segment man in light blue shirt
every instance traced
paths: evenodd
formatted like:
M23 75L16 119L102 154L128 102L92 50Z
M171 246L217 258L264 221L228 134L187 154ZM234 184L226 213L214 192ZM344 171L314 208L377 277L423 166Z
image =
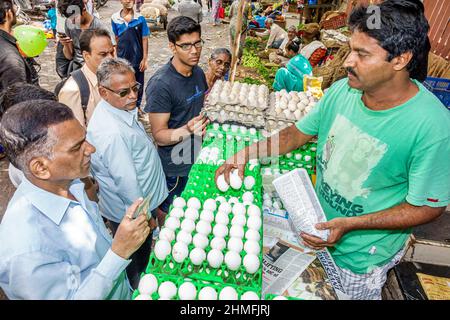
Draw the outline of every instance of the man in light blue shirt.
M136 106L140 84L136 81L133 68L126 60L120 58L114 59L108 58L101 63L97 71L99 91L103 99L97 106L88 125L87 134L88 139L98 151L92 155L92 173L98 182L99 186L99 204L101 212L110 222L114 233L123 216L124 209L132 204L135 198L150 198L149 209L155 213L155 209L166 199L168 192L164 173L161 162L154 144L139 121ZM151 249L151 235L147 241L132 257L133 261L127 269L128 276L133 287L137 287L140 273L144 271L147 265Z
M148 236L150 230L145 214L133 219L134 212L143 199L135 202L128 210L114 238L110 236L103 222L96 203L89 200L84 190L84 185L79 179L87 176L89 172L91 155L96 149L85 140L85 132L69 107L54 101L33 100L16 104L5 113L0 124L0 138L10 161L24 173L25 177L10 202L0 225L0 285L9 299L129 299L132 292L124 271L130 262L129 257L135 252Z

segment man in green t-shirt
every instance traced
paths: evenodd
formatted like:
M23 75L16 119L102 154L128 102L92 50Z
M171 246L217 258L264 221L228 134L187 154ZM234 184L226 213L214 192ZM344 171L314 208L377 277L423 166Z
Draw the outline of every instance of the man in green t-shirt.
M310 113L296 124L265 140L248 147L229 159L216 171L216 177L224 172L227 180L231 169L238 168L241 175L246 162L250 159L287 153L298 148L316 136L318 140L316 192L329 222L316 225L317 229L330 229L329 238L325 241L307 234L300 235L306 245L318 250L328 247L338 267L346 293L353 299L381 299L381 290L386 280L387 271L400 261L412 227L429 222L442 214L449 201L450 179L450 114L438 99L420 83L419 70L423 69L421 64L429 52L428 27L421 1L386 0L379 6L379 16L374 18L371 13L378 11L362 7L355 8L349 19L352 36L350 42L351 52L344 64L348 72L348 77L334 84ZM380 25L374 27L377 17Z

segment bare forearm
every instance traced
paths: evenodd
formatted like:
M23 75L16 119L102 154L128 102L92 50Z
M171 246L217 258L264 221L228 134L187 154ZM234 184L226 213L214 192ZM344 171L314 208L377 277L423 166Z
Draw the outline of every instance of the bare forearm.
M66 58L66 59L71 60L73 59L73 47L69 45L67 45L63 47L63 51L64 55Z
M154 137L157 144L157 145L162 146L168 146L176 144L183 140L186 137L190 136L191 134L187 128L186 124L185 126L175 129L162 129L154 133L153 136Z
M146 61L148 57L148 37L144 37L143 40L143 60L145 60Z
M374 213L356 217L348 218L349 226L349 230L369 230L367 229L376 230L399 230L406 229L430 222L438 217L445 211L445 207L438 208L434 208L426 206L417 207L407 203L403 203L394 207Z

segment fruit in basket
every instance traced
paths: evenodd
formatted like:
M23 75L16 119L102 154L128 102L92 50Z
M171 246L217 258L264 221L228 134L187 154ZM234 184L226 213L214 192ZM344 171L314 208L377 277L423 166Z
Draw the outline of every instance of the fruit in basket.
M218 295L216 290L214 288L210 287L203 287L199 292L198 299L201 300L217 300Z
M187 257L189 253L189 251L188 247L186 243L179 241L181 242L176 242L172 250L172 256L174 260L178 263L182 263Z
M209 265L213 268L218 268L223 263L224 257L223 253L219 250L215 249L213 249L208 253L207 258Z
M226 287L224 287L220 292L219 296L219 300L238 300L238 294L236 290L232 287L228 286Z
M154 249L155 255L158 260L165 260L168 255L169 255L171 251L171 247L170 243L166 240L158 240L155 245Z
M253 274L259 270L260 265L260 261L257 255L253 254L248 254L244 257L243 262L244 267L248 273Z
M171 299L175 296L177 292L177 288L173 282L169 281L165 281L159 286L158 293L160 297L160 298L167 299Z
M190 282L185 282L179 287L178 291L178 295L181 301L182 300L193 300L196 298L197 292L195 285Z
M140 280L138 287L138 292L139 290L140 295L146 295L150 296L152 294L157 290L158 286L158 282L155 276L151 274L145 274Z

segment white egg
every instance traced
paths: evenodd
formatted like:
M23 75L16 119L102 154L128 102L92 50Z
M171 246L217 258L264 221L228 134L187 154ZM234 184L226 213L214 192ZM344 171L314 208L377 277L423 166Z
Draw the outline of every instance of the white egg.
M204 250L204 249L195 247L191 252L190 251L189 257L192 263L197 266L203 263L203 262L206 258L206 254Z
M229 185L225 180L225 178L223 174L218 176L216 183L217 187L221 192L227 192L230 186Z
M217 300L218 295L215 289L211 287L203 287L199 292L198 299L201 300Z
M211 224L203 220L201 220L197 223L196 228L196 230L197 232L202 234L206 236L210 234L212 229Z
M224 258L224 257L223 253L219 250L215 249L213 249L208 253L207 258L209 265L213 268L219 268L223 262Z
M166 240L158 240L155 245L154 250L156 258L161 261L166 259L167 255L169 255L171 250L171 246L169 242Z
M288 300L286 297L282 296L278 296L274 298L272 299L274 300Z
M299 110L295 110L294 112L294 116L296 120L300 120L302 115L301 111Z
M219 300L237 300L238 298L238 294L236 290L232 287L229 286L225 287L220 291L219 297Z
M175 207L170 211L169 216L170 216L178 218L180 218L184 216L184 211L183 209L178 207Z
M260 230L262 223L262 221L260 217L256 216L250 216L248 220L247 221L247 226L250 230L251 229L258 231Z
M173 206L179 208L184 208L186 206L186 202L184 198L180 197L178 197L173 200Z
M245 233L245 239L249 240L260 241L260 235L259 231L254 230L250 229Z
M232 225L235 226L244 227L246 223L246 219L245 215L236 215L232 220Z
M187 257L189 253L189 250L187 244L183 242L178 242L173 246L172 253L173 259L178 263L182 263Z
M227 214L231 213L232 209L231 205L227 202L223 202L219 207L218 211L223 213Z
M248 291L246 292L241 296L241 300L260 300L259 296L254 292L252 291Z
M210 223L214 220L214 213L211 211L206 209L202 211L200 215L200 220L203 220Z
M204 202L203 207L205 210L209 210L214 212L217 208L217 204L215 200L210 198Z
M242 251L243 247L243 242L241 239L232 237L228 240L228 242L227 246L228 250L233 251L237 253L239 253Z
M228 201L229 204L233 206L234 205L238 203L239 203L239 199L236 197L230 197Z
M158 286L158 282L156 278L153 274L145 274L140 280L138 287L138 290L141 295L146 295L150 296L152 294L156 291Z
M244 204L240 203L236 203L233 207L232 212L234 216L241 215L245 215L246 208L245 208Z
M176 237L177 242L182 242L188 245L192 242L192 237L191 233L184 230L180 230L182 231L179 231ZM195 226L194 227L195 229Z
M230 229L230 233L229 231L230 237L233 237L241 239L244 237L245 232L243 227L238 225L233 225ZM244 218L245 220L245 217Z
M158 292L159 296L167 299L171 299L175 296L177 292L177 288L175 284L173 282L169 281L164 281L159 287Z
M250 205L247 210L247 214L250 216L262 217L261 216L261 211L259 207L255 205Z
M178 295L181 301L182 300L193 300L195 299L197 294L197 290L194 284L190 282L185 282L179 287L178 291Z
M307 155L305 155L304 158L304 160L308 162L309 161L311 160L311 156Z
M253 274L259 270L260 265L260 261L257 255L252 254L248 254L244 257L243 262L244 268L246 269L247 273L252 274Z
M187 202L187 206L190 208L195 208L193 209L199 210L201 206L201 204L198 198L194 197L190 198Z
M175 232L171 229L164 227L163 227L160 232L159 235L159 239L163 240L167 240L168 242L172 242L175 238Z
M196 221L198 219L199 215L198 210L193 208L190 208L190 207L186 209L184 213L185 218L190 220L192 221Z
M226 225L229 223L229 216L223 212L218 212L215 217L215 221L217 224L221 224Z
M151 296L149 295L145 295L141 294L137 296L134 300L153 300Z
M238 174L231 174L230 177L230 184L231 188L236 189L234 190L239 190L242 186L243 181L242 180L239 176Z
M172 217L169 216L166 220L165 223L165 227L166 227L173 230L174 231L178 228L180 227L180 220L178 218Z
M215 200L221 204L225 202L227 202L226 198L222 196L217 196Z
M195 231L196 226L195 222L192 220L187 218L183 220L181 224L181 229L185 231L187 233L191 234L194 229Z
M259 255L260 251L261 251L260 244L254 240L247 240L244 245L244 249L248 255L249 254Z
M192 241L195 247L205 249L207 246L209 242L208 238L204 235L200 233L196 233L198 234L195 234Z
M225 262L228 268L233 271L238 270L241 265L241 261L242 261L241 257L237 252L233 251L228 251L225 256Z
M211 241L210 245L212 249L223 250L226 246L226 242L224 238L218 237L214 237Z
M242 195L242 198L245 203L246 202L252 203L254 201L254 197L252 193L253 192L247 191ZM245 184L245 181L244 182Z
M228 234L228 229L226 225L220 224L216 224L213 229L213 233L215 237L221 238L225 238Z

